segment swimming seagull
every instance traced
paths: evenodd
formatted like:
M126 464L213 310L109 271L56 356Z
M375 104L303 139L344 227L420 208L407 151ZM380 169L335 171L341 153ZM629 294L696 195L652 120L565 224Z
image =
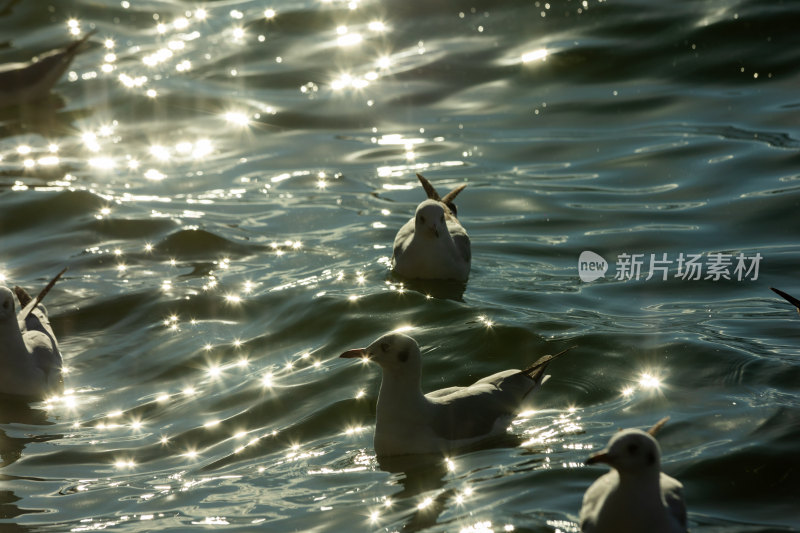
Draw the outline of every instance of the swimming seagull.
M770 287L770 289L782 297L797 308L798 313L800 313L800 300L778 289Z
M586 533L615 533L626 532L677 533L687 531L687 518L681 483L660 471L660 448L653 435L667 422L668 418L664 418L646 432L636 429L627 429L614 434L605 449L590 456L585 464L605 463L612 467L611 471L598 478L585 493L580 514L581 532Z
M91 31L82 38L66 46L48 51L24 63L9 63L0 65L0 107L8 107L26 104L40 100L48 96L52 88L69 67L72 61L95 31Z
M471 253L469 236L457 219L457 209L453 200L467 185L462 184L441 197L430 182L420 174L416 174L429 198L418 205L414 217L401 227L394 240L392 263L392 269L401 276L414 279L447 279L466 281L470 270Z
M0 393L38 399L44 398L48 393L58 391L62 385L62 357L45 309L40 302L65 271L64 269L33 299L23 288L15 287L13 291L6 287L0 287ZM15 293L22 307L19 313L15 314Z
M421 391L421 359L419 346L415 340L403 334L394 333L382 336L367 347L345 351L340 358L360 358L377 362L382 368L382 379L377 405L374 447L378 457L412 454L435 454L468 446L504 432L525 398L550 377L543 374L548 364L568 350L552 355L545 355L525 370L507 370L488 376L466 387L451 387L431 392L425 395Z

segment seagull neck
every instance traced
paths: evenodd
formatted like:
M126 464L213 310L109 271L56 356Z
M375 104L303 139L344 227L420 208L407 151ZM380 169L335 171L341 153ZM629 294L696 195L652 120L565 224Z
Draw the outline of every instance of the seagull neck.
M424 405L427 401L421 391L421 377L418 375L414 376L404 373L396 373L389 371L384 371L377 403L377 413L393 411L399 411L408 412L409 409Z
M26 350L22 334L17 323L16 318L5 321L0 328L0 335L5 341L4 345L0 351L0 359L9 358L5 354L19 353L23 350Z
M645 469L647 470L619 472L619 482L622 487L631 487L640 492L648 493L652 492L660 497L660 469Z

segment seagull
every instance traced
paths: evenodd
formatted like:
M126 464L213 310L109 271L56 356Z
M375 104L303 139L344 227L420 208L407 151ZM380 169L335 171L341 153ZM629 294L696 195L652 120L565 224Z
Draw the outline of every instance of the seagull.
M792 296L781 290L771 287L770 289L782 297L790 303L795 306L799 314L800 312L800 300Z
M27 104L46 98L55 84L69 67L72 61L95 31L91 31L82 38L64 47L51 50L23 63L9 63L0 65L0 107L8 107Z
M65 271L64 268L34 299L23 289L17 286L13 290L0 285L0 394L20 396L28 398L43 399L48 393L58 391L62 385L62 357L45 308L40 302ZM22 308L19 313L15 314L15 294L19 300Z
M378 457L418 454L435 454L468 446L504 432L523 400L550 377L543 374L548 364L568 350L555 355L545 355L525 370L507 370L488 376L466 387L451 387L431 392L425 395L421 391L421 358L419 346L413 338L399 333L391 333L381 337L365 348L352 349L341 354L341 358L360 358L377 362L382 368L382 381L377 403L374 447Z
M683 484L660 471L660 448L653 435L667 422L668 418L664 418L646 432L638 429L626 429L615 434L604 449L587 458L586 464L605 463L612 467L611 471L598 478L585 493L580 514L581 532L586 533L616 533L625 532L678 533L687 531L687 514L682 492Z
M416 174L429 198L418 205L414 217L401 227L395 238L393 247L392 268L397 274L410 279L447 279L466 281L470 270L471 253L469 236L457 219L457 209L452 200L467 186L463 183L441 198L429 181L420 174Z

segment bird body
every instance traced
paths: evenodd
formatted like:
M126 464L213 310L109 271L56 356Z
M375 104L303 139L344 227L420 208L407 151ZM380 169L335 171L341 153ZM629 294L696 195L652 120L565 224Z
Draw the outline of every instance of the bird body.
M0 287L0 393L42 400L49 393L58 392L63 385L62 376L62 357L45 308L40 302L49 289L61 275L62 270L34 300L22 289L16 286L14 293L6 287ZM20 313L15 313L15 292L22 307Z
M680 482L660 471L660 449L652 434L636 429L627 429L614 435L605 449L593 455L587 460L586 464L606 463L613 469L596 480L585 493L580 514L581 529L583 533L681 533L686 532L686 509L682 494L683 487Z
M415 216L404 224L396 235L393 247L392 267L395 272L404 277L415 279L450 279L464 281L468 278L471 264L471 249L469 236L456 217L457 211L453 198L467 186L459 186L441 198L428 180L421 175L416 174L426 191L428 199L419 204L415 212Z
M375 361L382 367L383 375L377 404L374 446L378 456L439 453L468 446L504 431L527 395L537 389L546 379L544 369L556 356L544 356L528 369L502 371L484 378L467 387L451 387L423 394L421 390L421 358L418 344L410 337L400 334L389 334L380 338L366 348L346 351L341 357L352 358L360 357Z

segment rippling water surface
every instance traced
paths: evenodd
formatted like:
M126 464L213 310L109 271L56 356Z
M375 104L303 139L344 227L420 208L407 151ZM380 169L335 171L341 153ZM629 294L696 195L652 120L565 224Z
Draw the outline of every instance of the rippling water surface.
M795 531L799 528L800 318L769 286L800 294L798 228L800 193L797 3L766 1L452 1L309 0L262 2L97 1L31 2L8 0L0 8L0 62L20 61L97 30L45 103L0 109L0 272L6 284L37 290L65 265L70 269L46 299L68 370L65 395L25 406L4 401L0 415L0 529L11 531L181 531L202 528L277 531L576 531L582 493L603 470L582 463L620 427L646 427L668 414L672 419L660 435L664 470L684 482L692 531ZM510 428L514 441L434 463L378 464L371 442L380 371L336 356L402 326L423 346L424 390L466 383L574 344L579 347L551 367L552 378ZM414 172L422 172L444 191L465 181L458 214L472 237L473 267L467 288L404 282L388 274L392 238L424 196ZM588 283L579 279L578 256L591 249L610 264L605 277ZM700 254L701 279L676 278L680 255ZM643 254L639 279L624 267L625 254ZM711 263L727 261L725 277L713 275Z

